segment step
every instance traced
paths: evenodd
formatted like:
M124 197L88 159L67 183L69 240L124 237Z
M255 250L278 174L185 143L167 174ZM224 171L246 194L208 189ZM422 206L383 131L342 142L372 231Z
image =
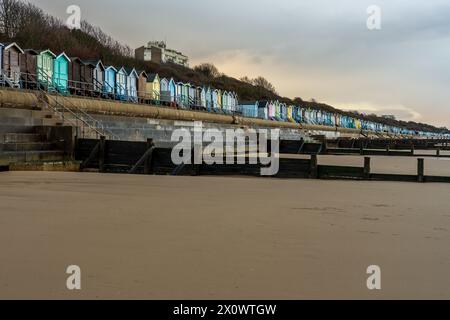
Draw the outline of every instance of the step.
M0 132L0 143L16 143L37 142L42 142L46 139L41 134L33 133L5 133L1 134Z
M37 126L21 125L0 125L0 134L22 133L35 133L36 127Z
M26 151L48 151L57 149L58 145L57 143L51 142L44 142L40 141L42 142L32 142L10 143L0 143L0 152L5 152Z
M16 163L9 165L8 171L31 171L64 172L79 172L80 168L81 162L77 161L45 161L41 162Z
M8 108L2 108L4 107L0 108L0 118L34 118L36 119L51 118L53 117L53 113L51 111L47 110L36 110Z
M5 126L42 126L44 122L44 120L48 120L46 119L39 119L28 117L0 117L0 127Z
M65 153L62 151L23 151L21 152L0 152L0 166L5 166L10 165L16 163L43 162L56 162L65 160Z
M42 125L45 126L60 126L64 125L64 121L60 119L53 118L51 119L42 119Z

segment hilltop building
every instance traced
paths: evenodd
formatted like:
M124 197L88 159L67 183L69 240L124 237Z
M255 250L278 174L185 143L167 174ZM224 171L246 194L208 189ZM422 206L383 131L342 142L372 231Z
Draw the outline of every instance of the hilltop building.
M151 41L146 45L136 49L135 54L136 59L143 61L151 61L157 63L172 63L183 66L188 67L189 65L189 58L185 55L177 51L172 49L168 49L166 43L163 41Z

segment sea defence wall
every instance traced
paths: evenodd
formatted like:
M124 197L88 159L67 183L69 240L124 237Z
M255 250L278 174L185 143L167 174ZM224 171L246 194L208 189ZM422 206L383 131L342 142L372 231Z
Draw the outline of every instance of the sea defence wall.
M8 108L33 109L44 107L45 103L53 107L58 104L62 104L69 108L77 108L93 115L98 119L107 122L108 127L116 128L119 132L119 138L126 140L145 140L144 137L148 137L150 133L155 133L152 126L156 126L156 131L170 131L181 122L189 122L200 121L214 126L221 129L226 128L277 128L281 129L281 133L286 139L309 136L321 135L331 138L347 137L356 138L363 136L376 137L374 133L353 129L349 129L284 122L271 121L260 119L247 118L234 115L216 114L207 112L183 110L165 107L126 103L111 100L77 97L69 97L58 95L52 95L38 91L14 90L0 90L0 107ZM131 126L138 123L137 127ZM148 124L142 126L143 122Z

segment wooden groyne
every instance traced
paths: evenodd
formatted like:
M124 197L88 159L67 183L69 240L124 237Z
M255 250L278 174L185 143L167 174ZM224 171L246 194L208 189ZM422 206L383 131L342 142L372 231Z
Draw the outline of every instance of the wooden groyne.
M247 176L256 177L260 176L261 170L264 166L260 164L251 164L252 154L244 154L245 164L226 164L208 165L204 162L200 165L184 165L178 166L172 163L171 157L172 149L156 147L151 139L146 142L135 142L109 141L103 138L99 140L91 139L78 139L76 144L75 153L76 160L81 161L81 170L95 170L106 173L148 174L163 175L176 175L199 176L205 175L226 176ZM306 159L292 159L280 157L279 162L279 171L273 178L294 179L334 179L380 181L425 182L439 182L450 183L450 177L442 176L430 176L425 173L425 161L422 157L417 160L417 174L412 175L371 173L371 158L366 156L360 167L344 166L318 165L318 155L313 153Z

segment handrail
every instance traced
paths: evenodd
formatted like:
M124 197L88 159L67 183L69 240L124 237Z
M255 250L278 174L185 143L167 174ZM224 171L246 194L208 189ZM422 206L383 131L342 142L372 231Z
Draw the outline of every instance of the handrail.
M74 103L67 99L63 100L67 103L71 104L72 108L66 106L65 104L58 101L59 93L57 93L55 97L51 95L45 95L49 98L52 99L57 105L62 107L66 111L67 111L73 115L90 129L97 133L97 137L103 136L107 137L111 140L119 140L119 137L112 133L109 129L105 127L102 121L96 119L82 109L76 106ZM74 108L77 112L77 113L73 111Z

